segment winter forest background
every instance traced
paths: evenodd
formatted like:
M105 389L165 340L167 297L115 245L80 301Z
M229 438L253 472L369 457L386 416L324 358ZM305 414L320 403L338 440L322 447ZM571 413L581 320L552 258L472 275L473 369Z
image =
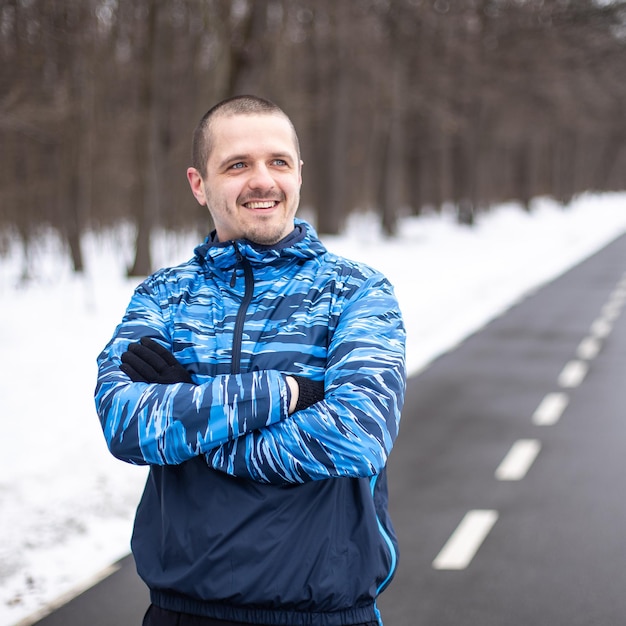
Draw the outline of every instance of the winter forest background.
M146 275L152 268L151 239L158 229L207 231L209 215L191 198L184 173L189 161L191 133L197 121L212 104L229 95L248 92L273 99L292 116L300 135L305 163L303 205L322 234L340 234L351 212L377 211L384 234L397 235L399 217L452 207L461 223L471 225L478 214L501 202L516 200L531 211L531 198L548 195L565 205L584 190L609 191L626 189L626 3L592 0L0 0L0 255L18 238L25 252L23 278L28 278L28 252L44 231L58 233L77 272L84 270L81 236L122 224L134 226L136 248L128 275Z
M0 381L0 626L25 624L83 587L127 552L132 520L146 472L115 460L107 451L93 404L96 356L111 336L140 277L159 266L184 261L210 227L208 212L196 204L186 182L193 127L210 106L228 95L249 92L273 99L291 115L299 132L305 161L302 216L313 221L330 250L380 268L395 285L407 326L407 362L412 375L514 303L626 230L626 1L594 0L0 0L0 350L5 364Z

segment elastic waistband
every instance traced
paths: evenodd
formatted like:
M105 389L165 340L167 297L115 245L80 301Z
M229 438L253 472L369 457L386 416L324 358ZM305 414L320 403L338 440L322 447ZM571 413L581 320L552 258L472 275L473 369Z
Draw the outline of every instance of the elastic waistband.
M279 610L260 608L235 606L219 602L208 602L199 600L170 591L158 590L150 590L150 597L153 604L164 609L229 621L276 626L348 626L377 620L377 615L374 603L341 611L329 612L312 612Z

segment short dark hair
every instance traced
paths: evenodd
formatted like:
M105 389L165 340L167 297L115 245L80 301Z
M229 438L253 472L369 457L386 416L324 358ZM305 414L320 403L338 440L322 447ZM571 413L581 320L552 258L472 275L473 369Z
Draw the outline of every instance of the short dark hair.
M289 123L293 131L293 136L298 158L300 160L300 151L299 142L295 128L291 120L279 106L269 100L251 95L239 95L221 101L206 112L194 130L192 144L192 165L204 178L207 163L212 146L210 126L212 121L218 117L223 116L266 114L282 115Z

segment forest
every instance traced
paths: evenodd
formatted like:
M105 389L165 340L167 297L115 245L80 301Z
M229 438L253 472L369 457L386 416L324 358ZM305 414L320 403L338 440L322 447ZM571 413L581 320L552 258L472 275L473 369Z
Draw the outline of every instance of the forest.
M352 211L375 211L386 236L396 236L403 216L451 208L461 224L471 226L479 214L500 202L515 201L530 212L533 197L551 196L564 205L581 192L626 190L626 1L583 0L0 0L0 257L8 242L19 240L25 252L46 229L59 233L76 272L84 271L81 235L125 223L134 226L136 249L129 275L145 275L151 271L150 241L157 229L209 231L208 212L195 204L184 174L190 162L191 136L196 123L213 104L230 95L252 93L275 101L290 115L298 131L305 165L302 204L322 235L340 233Z

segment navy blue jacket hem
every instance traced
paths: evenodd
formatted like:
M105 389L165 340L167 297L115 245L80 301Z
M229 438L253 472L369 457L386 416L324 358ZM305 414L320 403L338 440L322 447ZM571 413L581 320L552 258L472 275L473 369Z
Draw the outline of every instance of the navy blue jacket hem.
M378 620L374 603L341 611L327 612L313 612L278 610L263 608L235 606L220 602L209 602L196 599L170 591L158 590L150 590L150 597L153 604L167 610L208 617L228 621L276 626L349 626Z

